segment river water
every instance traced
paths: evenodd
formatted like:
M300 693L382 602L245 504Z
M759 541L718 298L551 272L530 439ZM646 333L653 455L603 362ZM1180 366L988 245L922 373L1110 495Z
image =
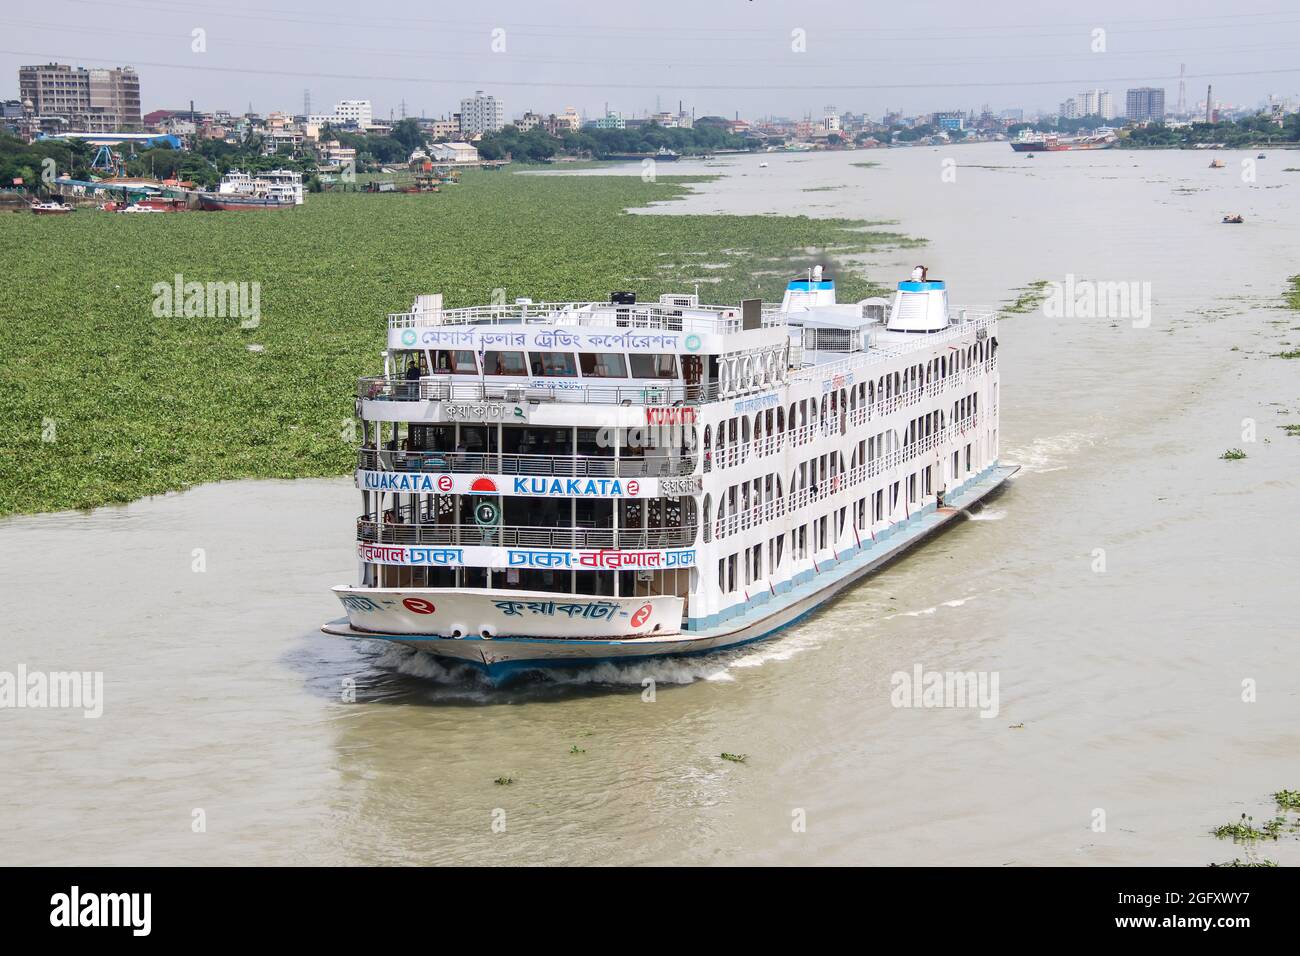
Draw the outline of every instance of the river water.
M1033 279L1149 283L1150 319L1017 315L1002 322L1002 459L1023 469L982 511L775 640L712 658L597 671L495 691L417 654L325 637L315 627L340 611L327 586L353 579L349 526L359 503L349 480L227 483L89 513L24 517L0 523L0 569L8 596L0 669L103 671L105 703L98 720L67 710L0 710L0 859L8 863L208 864L545 863L1206 864L1247 854L1207 832L1242 815L1271 818L1273 790L1300 788L1300 633L1296 621L1300 441L1277 426L1300 420L1300 364L1270 356L1300 340L1300 316L1277 308L1286 277L1298 270L1300 173L1283 173L1288 153L1270 153L1251 182L1234 152L1214 171L1200 152L1135 152L1017 156L1006 145L724 159L706 169L722 177L660 212L801 212L893 220L928 246L872 254L868 274L887 283L924 261L960 303L1000 303ZM998 678L998 713L891 705L891 674L973 670ZM1292 835L1258 849L1258 857L1300 864L1300 840ZM1242 212L1245 225L1220 225L1224 212ZM653 701L643 699L643 678L657 681ZM1237 446L1246 460L1219 460Z

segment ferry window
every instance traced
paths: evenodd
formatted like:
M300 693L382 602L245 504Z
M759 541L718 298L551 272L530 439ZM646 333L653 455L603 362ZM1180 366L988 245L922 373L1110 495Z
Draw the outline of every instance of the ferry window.
M632 377L640 379L671 379L676 378L676 363L674 354L632 354L630 358L631 362Z
M484 356L484 374L491 375L528 376L528 368L525 359L525 353L514 351L485 351Z
M617 353L579 353L579 361L583 377L622 378L627 378L627 363L624 355Z
M577 373L573 355L569 353L549 352L534 352L530 354L532 375L539 377L576 377Z
M478 374L475 358L475 353L471 350L439 350L434 353L435 369L435 374Z

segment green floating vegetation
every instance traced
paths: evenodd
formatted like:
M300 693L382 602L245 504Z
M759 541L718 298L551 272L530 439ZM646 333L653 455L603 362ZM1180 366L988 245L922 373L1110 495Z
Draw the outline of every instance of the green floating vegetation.
M881 165L879 162L873 161L867 161L865 162L859 162L851 163L850 165L857 168L875 168Z
M514 781L512 777L506 776L495 778L494 784L504 786L513 784Z
M1262 828L1258 828L1253 825L1253 817L1243 813L1238 821L1220 826L1211 831L1219 839L1231 838L1235 841L1244 841L1251 842L1263 839L1279 839L1275 828L1271 833L1269 829L1270 824L1265 824Z
M1047 289L1050 284L1048 280L1036 280L1016 290L1017 298L1006 305L1001 311L1005 315L1024 314L1035 311L1047 297L1048 293Z
M1234 448L1226 451L1218 457L1222 460L1240 460L1245 459L1248 457L1245 452L1238 448Z
M845 188L844 185L826 185L822 186L819 186L803 188L801 192L820 192L837 190Z
M1300 810L1300 790L1280 790L1272 795L1278 806L1284 809L1291 810ZM1287 426L1299 430L1300 426Z
M529 296L537 300L605 299L612 290L630 289L651 300L669 291L699 291L705 301L730 304L752 296L779 301L790 274L910 240L859 220L797 216L639 215L626 210L678 200L705 177L546 176L470 171L459 185L436 194L316 193L292 211L124 216L83 209L64 217L0 215L0 261L5 265L0 320L8 341L0 362L6 413L0 416L0 515L95 507L222 480L339 476L356 467L350 440L356 378L380 372L386 313L406 311L417 294L441 292L449 308ZM259 283L260 324L246 329L237 317L156 317L154 284L171 286L179 274L187 282ZM878 290L866 277L841 268L836 276L843 301L856 301Z
M587 751L583 748L579 748L575 743L571 748L569 752L571 754L581 754Z
M1239 821L1221 826L1212 831L1219 839L1231 838L1235 841L1243 841L1250 842L1269 839L1277 841L1282 833L1295 833L1300 831L1300 823L1280 814L1257 827L1253 823L1253 818L1243 813Z
M1288 435L1296 436L1300 436L1300 423L1291 423L1280 426Z
M747 760L748 756L747 754L735 754L724 752L720 754L721 759L733 762L743 763Z
M1293 349L1283 352L1274 354L1274 357L1286 359L1296 359L1300 358L1300 349Z
M1300 310L1300 274L1288 277L1289 289L1283 294L1287 307L1294 310Z

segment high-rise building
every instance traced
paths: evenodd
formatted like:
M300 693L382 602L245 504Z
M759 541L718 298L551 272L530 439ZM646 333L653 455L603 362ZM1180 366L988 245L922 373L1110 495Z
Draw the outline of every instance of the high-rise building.
M934 113L932 119L933 124L941 129L949 131L959 131L965 129L965 114L959 110L954 111L942 111Z
M1130 121L1139 122L1162 122L1165 116L1164 89L1145 87L1126 90L1126 116Z
M355 123L358 128L364 129L373 123L373 113L371 101L367 100L345 100L337 103L334 109L334 114L342 121Z
M20 98L32 101L34 114L43 118L61 120L70 130L92 132L125 132L141 129L141 116L139 78L131 67L112 69L88 69L55 63L19 67Z
M481 91L476 91L473 97L461 100L461 133L466 136L499 131L505 124L505 114L502 102L494 96L485 94Z
M326 125L335 126L355 125L361 131L374 124L371 100L346 100L336 103L332 113L308 115L308 121L311 125L322 126Z
M1116 118L1112 95L1108 90L1094 89L1081 92L1075 98L1077 116L1098 116L1108 120Z

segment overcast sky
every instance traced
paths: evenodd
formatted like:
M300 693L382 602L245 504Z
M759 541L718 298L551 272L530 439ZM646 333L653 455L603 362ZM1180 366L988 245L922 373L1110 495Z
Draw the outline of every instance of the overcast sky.
M377 118L407 115L441 116L457 109L460 98L480 89L499 95L510 118L528 109L555 113L570 105L594 117L608 107L629 116L682 104L699 115L820 117L828 106L879 117L887 107L913 113L944 109L1049 109L1084 88L1110 89L1122 111L1124 89L1136 85L1164 86L1169 109L1177 104L1179 64L1186 64L1188 106L1203 102L1208 81L1222 105L1258 106L1269 93L1295 97L1300 89L1300 6L1293 0L1096 0L1090 4L1001 0L897 0L889 5L855 0L656 0L652 2L509 0L475 4L409 0L49 0L22 5L4 0L0 13L0 99L17 97L17 67L52 60L86 66L133 65L140 74L143 110L195 106L210 109L301 112L309 89L313 112L328 112L337 99L371 99ZM195 29L205 30L206 51L196 52Z

